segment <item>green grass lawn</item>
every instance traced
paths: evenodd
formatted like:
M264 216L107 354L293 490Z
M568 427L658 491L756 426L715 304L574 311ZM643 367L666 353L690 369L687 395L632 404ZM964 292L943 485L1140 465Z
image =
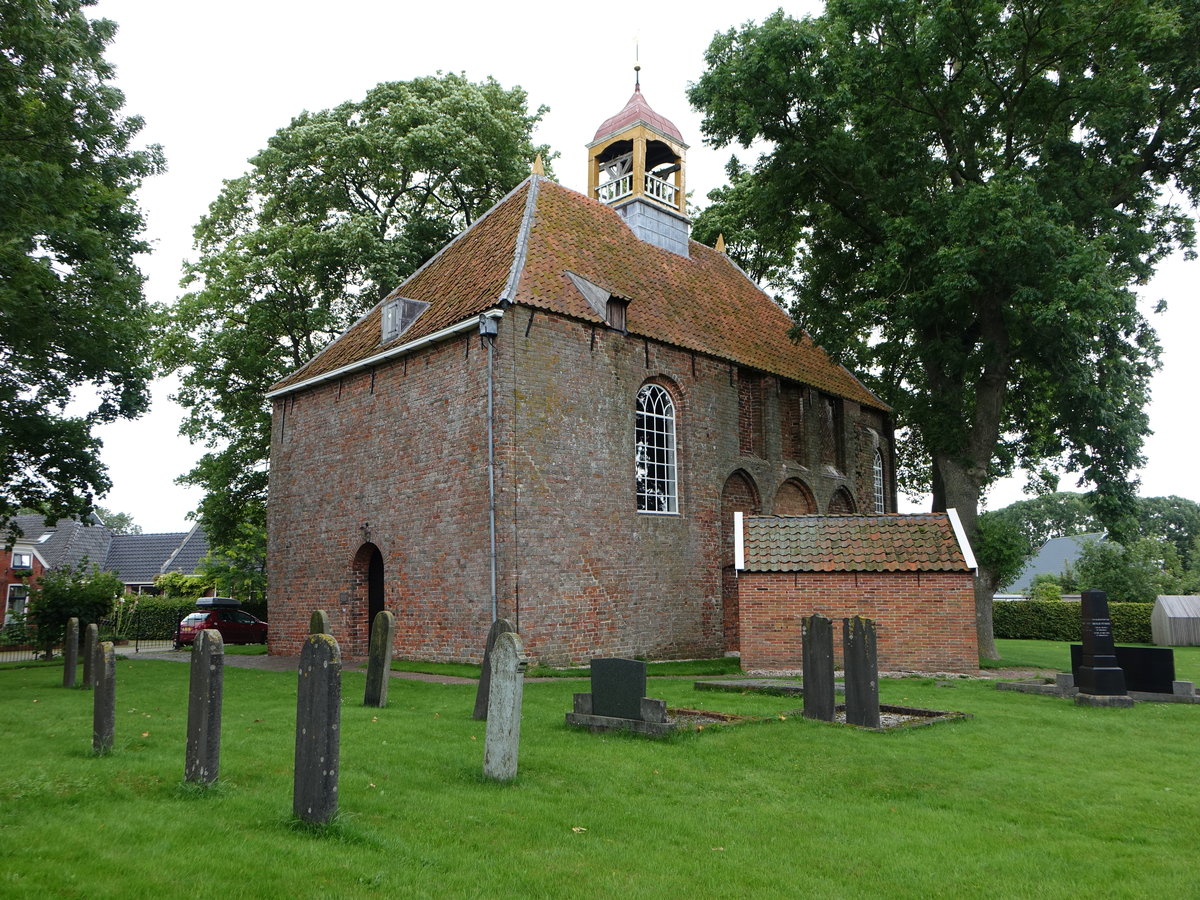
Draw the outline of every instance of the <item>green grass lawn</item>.
M0 671L0 897L782 897L1195 897L1195 824L1200 818L1195 772L1200 736L1200 706L1141 704L1130 710L1084 708L1060 699L996 691L989 682L912 679L882 681L882 702L967 711L971 720L884 734L812 723L788 714L789 698L693 691L690 679L654 681L650 692L671 704L776 718L759 724L713 728L660 741L575 732L562 721L579 684L568 681L526 684L519 778L506 786L480 779L485 725L470 719L475 686L393 681L387 710L359 707L364 675L357 670L344 673L339 822L325 830L307 831L290 822L296 675L227 668L221 786L208 792L182 790L188 665L131 658L118 663L117 737L110 757L91 757L91 694L61 688L61 670L50 667ZM1005 656L1035 658L1030 642L1003 642Z
M1070 643L1035 640L1015 640L997 639L996 644L1001 657L1000 666L1037 667L1070 672ZM1177 679L1191 681L1200 684L1200 647L1173 647ZM1135 646L1154 646L1150 645L1130 645Z

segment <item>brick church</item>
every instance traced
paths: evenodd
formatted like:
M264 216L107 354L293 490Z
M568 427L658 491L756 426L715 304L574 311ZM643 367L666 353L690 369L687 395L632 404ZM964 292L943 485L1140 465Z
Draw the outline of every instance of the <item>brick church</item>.
M734 567L733 514L833 515L895 513L893 422L888 407L806 337L790 339L791 319L721 251L690 240L685 201L685 144L677 127L649 107L638 88L622 110L600 126L589 148L589 188L585 197L535 172L323 351L272 389L273 419L269 507L269 596L273 653L297 653L313 608L325 608L345 654L365 655L372 616L386 607L397 615L396 654L431 660L479 660L489 624L497 614L516 622L528 652L546 663L578 662L594 655L703 656L739 649L738 581Z

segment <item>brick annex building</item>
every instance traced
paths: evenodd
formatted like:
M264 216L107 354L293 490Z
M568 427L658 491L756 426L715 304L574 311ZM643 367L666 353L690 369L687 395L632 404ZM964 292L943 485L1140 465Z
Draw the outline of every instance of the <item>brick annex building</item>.
M269 510L269 597L273 653L297 653L313 608L326 608L345 654L365 655L370 621L384 607L397 615L396 654L434 660L477 660L494 614L514 620L530 654L555 664L608 654L678 657L715 654L739 647L732 513L805 515L895 512L893 425L888 407L808 339L790 340L791 318L720 251L691 241L685 210L685 143L673 124L651 110L637 89L624 109L601 126L590 146L588 197L534 173L322 352L272 389L273 421Z

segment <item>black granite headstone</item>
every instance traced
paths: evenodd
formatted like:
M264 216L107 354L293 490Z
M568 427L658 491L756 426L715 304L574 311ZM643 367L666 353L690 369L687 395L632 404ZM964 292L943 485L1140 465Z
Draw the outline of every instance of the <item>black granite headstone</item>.
M476 720L486 720L489 704L491 676L491 656L497 637L503 633L516 633L516 629L510 621L504 618L497 618L491 625L486 641L480 679L477 688L477 693L472 718Z
M1106 592L1101 591L1083 591L1081 597L1081 622L1082 654L1081 663L1076 672L1076 684L1082 694L1106 696L1122 696L1127 694L1124 674L1116 659Z
M818 614L802 619L802 657L804 702L803 717L824 721L834 721L835 695L833 641L833 620Z
M861 616L843 619L843 641L845 676L846 722L850 724L873 728L878 728L880 724L876 631L875 623L869 618Z
M646 665L644 661L620 658L593 658L591 662L592 715L637 720L642 720L642 699L646 694Z
M1152 648L1116 645L1113 650L1117 664L1124 672L1126 690L1139 692L1173 694L1175 677L1174 652L1169 648ZM1079 644L1071 644L1072 671L1077 679L1083 656L1083 647Z

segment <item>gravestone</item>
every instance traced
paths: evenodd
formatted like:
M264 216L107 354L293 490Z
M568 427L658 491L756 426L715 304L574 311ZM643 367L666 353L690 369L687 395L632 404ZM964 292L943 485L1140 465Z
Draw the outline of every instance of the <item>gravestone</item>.
M116 659L113 642L105 641L98 646L94 663L95 687L93 705L93 751L99 755L108 754L112 750L114 738L115 724L116 671L115 666Z
M75 617L70 617L67 623L64 640L64 660L63 687L72 688L76 686L77 667L79 647L79 620Z
M619 658L595 658L591 660L592 715L638 720L642 718L642 700L646 694L646 661Z
M185 767L185 781L211 785L217 780L219 773L223 687L223 639L216 629L204 629L196 637L192 643Z
M85 628L85 636L83 660L83 688L92 689L95 685L96 655L98 651L98 625L92 622Z
M299 663L293 808L295 815L304 822L321 824L330 822L337 815L340 748L341 661L339 647L335 639L326 633L310 634L303 646Z
M314 610L310 618L309 631L310 634L332 634L328 614L323 610Z
M395 617L391 611L382 610L375 617L371 632L367 675L363 706L383 708L387 705L387 698L392 654Z
M857 616L843 619L843 642L845 677L846 721L850 724L873 728L880 727L876 633L875 623L867 617Z
M1113 649L1117 666L1123 671L1126 691L1172 694L1175 677L1174 652L1169 648L1155 648L1115 645ZM1071 644L1072 673L1077 673L1082 664L1083 648L1081 644Z
M1082 654L1079 667L1075 674L1079 692L1075 703L1083 705L1128 706L1134 702L1128 696L1123 672L1116 659L1106 592L1092 590L1081 593L1081 636Z
M489 661L491 674L483 769L485 777L502 781L510 780L517 775L524 673L527 665L519 635L510 631L497 634Z
M497 637L503 633L515 633L516 629L508 619L498 618L491 625L487 638L481 672L472 718L476 720L487 720L488 710L491 673L490 662L492 651Z
M802 619L802 658L804 698L803 717L824 721L833 721L835 712L835 694L833 640L833 620L818 614Z
M593 658L591 662L591 693L574 693L572 711L565 716L568 724L587 727L592 731L627 730L654 736L661 736L675 729L677 724L667 721L665 700L646 697L646 665L644 661L617 658Z

